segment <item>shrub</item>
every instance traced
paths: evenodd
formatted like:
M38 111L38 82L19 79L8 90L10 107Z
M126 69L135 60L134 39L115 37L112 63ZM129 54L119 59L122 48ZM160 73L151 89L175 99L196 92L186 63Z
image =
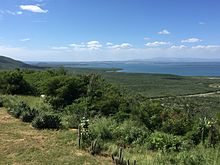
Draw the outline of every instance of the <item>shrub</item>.
M25 111L22 112L20 117L23 122L32 122L33 119L37 116L38 112L34 109L27 109L29 110Z
M173 110L173 109L169 110L168 110L164 112L163 111L162 117L163 115L163 120L162 127L160 129L161 131L172 134L176 135L180 135L182 136L186 134L186 133L192 129L192 126L194 121L189 120L189 119L188 115L177 109Z
M101 140L99 139L95 139L95 140L91 142L90 151L91 154L94 155L100 154L103 149L103 145Z
M32 93L32 89L30 85L23 77L23 73L19 70L16 70L12 71L4 72L2 77L1 84L2 92L5 94L28 94Z
M40 114L34 118L34 120L32 122L32 126L38 129L59 129L61 126L61 121L60 117L56 114L50 113L42 113Z
M3 96L2 97L2 102L4 107L9 109L10 108L16 105L17 103L18 105L18 101L15 99L16 98L11 95L6 95L8 96L5 95Z
M202 142L204 145L206 141L206 144L209 146L215 146L219 141L220 134L215 120L211 119L204 118L200 118L200 122L196 125L194 126L193 130L187 133L186 136L187 138L192 140L195 145L197 145Z
M179 151L181 149L182 145L182 139L178 136L177 136L170 134L159 132L155 132L151 134L148 141L148 149L153 150L171 151Z
M29 111L30 109L30 108L27 104L23 102L19 102L18 104L10 105L10 107L8 111L8 113L14 117L19 118L23 112Z
M66 115L62 117L62 124L64 128L78 128L79 122L80 124L78 117L75 115Z
M135 121L131 120L125 120L124 122L117 127L114 131L114 133L117 139L121 139L119 140L124 144L130 144L134 143L136 144L140 144L144 142L144 140L146 140L149 135L149 130L145 127L139 123Z
M86 97L81 97L81 98L77 100L73 103L70 105L66 106L64 110L66 114L72 116L72 115L76 117L76 121L79 125L80 121L80 119L82 119L84 117L88 117L89 115L90 108L89 107L88 102Z
M183 151L185 152L181 152L177 155L176 159L179 163L177 164L192 165L201 165L205 164L203 165L207 164L206 162L206 157L205 159L204 153L199 152L197 151L193 152Z
M89 131L92 135L93 137L102 139L103 140L108 140L113 139L113 130L114 130L116 126L116 122L112 119L110 118L106 118L102 117L102 118L95 119L89 126Z
M41 100L38 102L33 106L35 110L36 109L39 113L42 112L53 112L54 111L51 105L45 102L43 101L45 100Z

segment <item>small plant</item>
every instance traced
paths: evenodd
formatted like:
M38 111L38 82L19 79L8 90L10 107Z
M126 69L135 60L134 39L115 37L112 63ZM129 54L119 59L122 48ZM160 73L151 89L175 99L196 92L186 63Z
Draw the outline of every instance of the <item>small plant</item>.
M32 122L32 126L38 129L59 129L61 126L61 121L60 117L56 114L50 113L43 113L39 114L37 117L36 116Z
M113 132L117 139L121 141L124 144L122 145L138 144L142 144L145 140L146 142L147 137L148 137L150 132L144 125L132 120L125 120L123 123L118 125L113 131Z
M103 118L98 118L93 121L89 126L89 131L92 135L93 137L102 139L103 140L109 140L113 139L113 130L114 130L116 126L116 122L110 118L101 117Z
M80 124L78 126L78 140L79 148L84 148L89 147L89 144L90 146L92 139L93 141L93 138L90 133L88 129L89 125L89 119L86 119L84 116L83 119L82 119Z
M23 122L32 122L32 121L38 114L38 112L34 109L29 109L31 108L27 109L27 110L22 112L20 117Z
M148 149L153 150L170 151L180 151L178 150L182 149L182 139L180 137L170 134L159 132L155 132L150 135L148 143Z
M124 161L123 154L123 150L120 146L119 151L119 157L114 157L116 156L112 155L112 159L115 164L118 165L127 165L127 163L125 159Z
M19 118L23 112L26 112L30 110L30 108L27 104L23 102L19 102L18 104L13 104L15 105L11 104L8 110L8 113L14 117L17 118Z
M198 151L192 152L185 151L180 153L179 153L176 158L177 160L180 164L189 165L204 165L206 164L206 160L204 156L204 153L196 152Z
M96 139L91 143L90 152L92 155L100 154L101 150L102 150L100 142L98 139Z
M69 128L73 128L77 129L79 124L79 121L76 115L72 114L70 115L63 115L62 118L62 124L64 127L64 128L68 129Z
M118 165L131 165L131 164L130 160L128 160L126 161L123 156L123 149L121 146L119 149L119 156L117 157L113 155L112 154L112 159L115 164ZM136 160L134 160L133 165L136 165L137 161L136 163Z

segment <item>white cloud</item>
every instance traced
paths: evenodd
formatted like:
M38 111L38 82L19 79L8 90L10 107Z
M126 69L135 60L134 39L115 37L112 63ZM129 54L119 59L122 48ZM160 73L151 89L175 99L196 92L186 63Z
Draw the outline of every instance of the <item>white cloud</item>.
M145 45L145 46L150 47L156 47L163 46L170 45L170 42L164 42L156 41L154 42L150 42L146 44Z
M110 42L107 42L106 45L109 46L113 46L114 44Z
M180 49L187 48L187 46L183 45L174 45L169 48L174 49Z
M17 11L5 10L1 10L0 13L2 14L15 15L13 16L18 15L22 15L24 13L21 11Z
M89 49L74 49L70 51L70 47L54 47L55 49L33 49L18 47L6 46L0 44L0 53L3 55L14 58L19 60L32 61L115 61L124 60L141 59L164 58L168 57L169 58L188 58L211 59L219 59L220 49L220 45L199 45L195 47L187 47L183 49L174 49L170 47L149 47L143 48L121 49L101 49L98 51L92 51Z
M44 10L40 7L36 5L20 5L20 9L33 12L36 13L47 13L48 11L49 10Z
M163 35L169 35L171 33L167 30L165 29L163 30L158 32L158 34Z
M199 45L191 47L194 49L210 49L215 50L216 49L220 49L220 45Z
M101 48L102 47L102 43L101 45L99 41L90 41L88 42L87 43L87 48L91 49L92 50L97 50Z
M51 47L51 49L56 50L67 50L68 48L69 47L60 46L58 47Z
M74 44L70 44L69 46L74 48L77 49L81 48L85 48L87 46L83 43L79 44L72 43Z
M198 38L190 38L183 40L180 42L185 43L192 43L201 42L202 40Z
M119 44L110 46L110 48L117 49L128 49L133 47L133 45L129 43L121 43L123 44Z
M30 38L24 38L19 40L22 42L30 41Z

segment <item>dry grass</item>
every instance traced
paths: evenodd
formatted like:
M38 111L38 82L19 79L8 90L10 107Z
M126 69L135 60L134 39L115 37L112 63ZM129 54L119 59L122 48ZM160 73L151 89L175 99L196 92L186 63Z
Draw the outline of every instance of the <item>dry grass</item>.
M63 131L43 130L36 130L29 125L31 124L23 123L18 119L16 119L8 115L5 109L1 108L0 111L0 164L4 165L6 164L21 165L19 164L25 165L32 164L30 165L41 164L46 164L44 165L53 164L58 164L89 165L95 165L99 164L108 165L112 164L110 158L100 157L94 157L87 153L83 151L77 149L76 140L77 136L75 131L61 130Z

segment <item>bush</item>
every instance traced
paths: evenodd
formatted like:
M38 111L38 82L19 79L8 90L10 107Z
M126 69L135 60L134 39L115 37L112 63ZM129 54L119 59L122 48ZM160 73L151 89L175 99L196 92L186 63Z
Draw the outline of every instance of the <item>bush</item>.
M204 153L198 152L199 151L191 152L185 151L180 153L179 153L176 158L179 163L177 164L192 165L201 165L205 164L203 165L207 164L206 162L206 157L205 159Z
M215 120L206 118L200 118L200 122L196 125L194 126L193 130L187 133L186 136L187 138L192 140L195 145L198 145L200 143L206 144L205 143L209 146L215 146L220 140L220 135L219 130L218 128Z
M180 135L182 136L184 135L192 129L192 125L194 124L194 121L189 120L189 118L187 114L185 114L181 111L177 109L175 110L168 110L164 112L162 116L163 116L163 121L162 126L160 130L164 132L176 135Z
M135 121L131 120L125 120L124 122L117 127L114 131L114 133L117 139L121 139L119 140L124 144L130 144L134 143L137 144L141 144L148 138L149 134L149 130L145 127L139 123Z
M113 119L109 118L107 118L101 117L103 118L95 119L89 126L89 131L92 135L95 138L99 138L103 140L109 140L113 139L113 131L116 127L116 123Z
M182 149L182 143L183 145L182 139L178 136L177 136L170 134L159 132L155 132L151 134L148 141L148 149L153 150L171 151L180 151L178 150Z
M16 98L11 95L6 95L8 96L5 95L1 97L3 98L2 99L3 107L8 108L8 109L16 105L17 103L18 105L18 101L15 99Z
M79 122L80 124L78 117L75 115L66 115L62 117L62 124L64 128L78 128Z
M74 116L76 117L76 121L79 125L80 122L80 118L81 119L84 117L88 118L86 117L90 116L89 113L90 110L87 99L88 98L82 97L81 98L77 100L73 103L70 105L66 106L64 110L67 115Z
M90 151L90 152L92 155L96 155L100 154L103 149L103 144L101 140L99 139L95 139L95 140L91 142Z
M18 118L20 117L22 113L30 110L30 108L27 104L23 102L19 102L18 104L10 105L9 110L8 108L8 113L13 116L13 117Z
M29 110L25 111L22 112L20 117L23 122L32 122L33 119L37 116L38 112L34 109L27 109Z
M32 88L28 82L23 78L23 73L19 70L13 70L15 71L2 72L3 75L0 81L1 81L1 85L2 91L4 94L31 94L32 92Z
M50 113L42 113L40 114L34 118L34 120L32 122L32 126L38 129L59 129L61 126L61 121L60 117L56 114Z

